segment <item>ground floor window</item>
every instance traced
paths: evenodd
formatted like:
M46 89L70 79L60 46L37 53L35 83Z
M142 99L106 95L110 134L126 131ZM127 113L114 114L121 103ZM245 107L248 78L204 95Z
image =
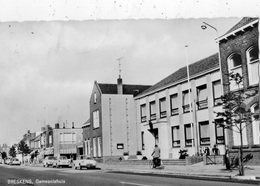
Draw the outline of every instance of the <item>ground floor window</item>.
M96 138L93 138L93 157L97 157L96 144Z
M234 146L240 146L241 144L239 129L238 130L237 126L232 126L233 136L233 142ZM241 127L243 128L242 133L243 146L246 145L248 145L247 138L246 125L244 122Z
M98 137L97 140L98 145L97 143L98 147L97 145L98 148L97 149L98 152L97 153L98 157L101 157L101 137Z
M192 128L191 124L186 124L185 126L184 124L185 138L185 146L192 146L193 140Z
M178 126L173 126L172 129L172 147L180 147L180 127Z
M223 120L222 118L220 119L216 119L215 122L215 126L216 140L216 144L225 144L224 133L224 127L220 124L223 124Z
M210 145L210 137L209 122L207 121L203 121L205 122L199 122L199 126L200 140L200 145Z
M253 138L253 141L254 145L259 145L260 143L260 123L259 119L258 121L253 118L252 119ZM255 104L250 108L252 113L259 113L259 105L257 104Z

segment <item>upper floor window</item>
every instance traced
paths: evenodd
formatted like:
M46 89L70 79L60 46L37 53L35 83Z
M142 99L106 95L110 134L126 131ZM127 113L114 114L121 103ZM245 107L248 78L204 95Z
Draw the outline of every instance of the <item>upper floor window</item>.
M183 105L182 103L183 110L183 114L184 113L190 112L191 108L190 107L190 92L187 90L183 92L183 103L182 101Z
M75 143L76 141L76 134L74 133L60 133L60 143Z
M207 88L206 84L198 87L197 88L197 96L198 102L197 100L198 109L203 109L208 107L208 99L207 92Z
M242 60L241 55L237 53L235 53L231 54L228 58L229 73L233 72L234 74L239 73L241 76L242 74ZM231 81L230 84L230 90L234 90L239 88L238 87L234 81Z
M98 94L94 93L94 98L93 96L94 102L95 104L97 101L97 95Z
M249 48L246 53L247 59L248 71L249 83L250 85L257 84L259 80L258 74L259 74L258 70L259 56L259 51L257 46L253 46Z
M147 118L146 117L146 104L144 104L140 106L141 116L141 122L146 122Z
M170 96L171 103L170 101L171 105L171 115L177 115L178 113L178 98L177 100L178 96L177 94L174 94Z
M260 143L260 121L255 119L252 115L252 121L253 137L253 141L254 145L259 145ZM254 113L259 113L259 104L255 103L257 104L252 105L250 108L251 112Z
M153 102L150 102L150 120L155 120L156 118L156 106L155 101L151 101Z
M166 98L162 98L159 100L160 106L160 118L163 118L167 116L166 105Z
M221 88L221 81L219 80L217 81L216 81L212 83L213 85L213 96L214 106L217 106L222 104L221 95L222 95Z
M93 128L98 128L100 126L99 115L99 110L97 110L93 112Z

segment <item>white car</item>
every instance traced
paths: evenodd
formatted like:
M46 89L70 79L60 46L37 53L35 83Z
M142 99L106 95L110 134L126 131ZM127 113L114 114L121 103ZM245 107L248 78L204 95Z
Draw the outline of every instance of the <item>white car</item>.
M12 158L9 164L10 165L21 165L21 161L20 160L16 158Z
M43 167L48 167L53 165L53 161L58 159L57 158L57 157L52 156L48 156L44 158L43 163Z
M73 168L76 169L78 168L81 169L84 167L85 168L96 168L97 164L97 162L93 159L89 158L91 157L85 156L79 156L76 161L75 159L73 162Z
M60 157L54 160L53 161L53 165L51 166L59 168L59 167L63 168L61 167L69 167L71 163L71 160L69 159L65 156L60 156Z

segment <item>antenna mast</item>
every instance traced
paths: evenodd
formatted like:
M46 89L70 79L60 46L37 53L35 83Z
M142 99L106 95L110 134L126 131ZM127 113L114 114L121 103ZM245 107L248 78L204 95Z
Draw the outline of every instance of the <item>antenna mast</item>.
M121 78L121 70L122 72L121 67L121 61L124 57L123 56L117 59L119 63L119 78Z

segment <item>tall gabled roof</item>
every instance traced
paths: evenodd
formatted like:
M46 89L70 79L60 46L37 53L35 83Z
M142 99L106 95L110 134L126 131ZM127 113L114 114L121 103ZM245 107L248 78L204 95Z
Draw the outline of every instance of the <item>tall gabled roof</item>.
M189 65L189 67L190 77L204 73L219 66L218 54L217 53L210 56L199 61ZM139 95L137 96L143 95L147 93L152 92L159 89L167 86L168 85L176 83L181 80L185 80L187 77L187 68L186 66L182 68L181 68L167 77L157 83L153 86L143 92Z
M226 33L225 34L225 35L230 33L248 24L251 22L252 22L258 19L259 18L245 17L244 18L243 17L241 21L240 21L235 25Z
M150 85L135 85L123 84L123 94L135 95L139 94L150 87L152 86ZM99 86L102 93L103 94L117 94L117 84L106 84L98 83Z

